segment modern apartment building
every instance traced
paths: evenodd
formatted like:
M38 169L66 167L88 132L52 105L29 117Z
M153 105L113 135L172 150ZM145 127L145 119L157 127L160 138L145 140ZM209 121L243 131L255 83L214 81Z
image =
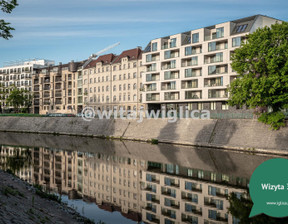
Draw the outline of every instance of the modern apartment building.
M231 61L230 58L236 48L241 45L241 41L245 41L247 34L254 32L257 28L261 28L265 26L270 26L280 20L260 15L255 16L244 18L190 31L169 36L155 39L148 44L143 53L143 64L146 68L145 74L143 80L145 91L143 95L143 102L148 105L148 109L177 109L181 106L189 110L208 110L215 111L232 110L236 111L238 108L228 108L226 102L228 98L227 87L237 76L230 66Z
M72 113L76 114L78 105L77 101L78 99L77 86L78 80L78 76L81 72L83 62L76 62L72 61L67 64L60 64L56 66L49 66L41 69L39 73L33 77L33 109L34 113L44 114L51 113Z
M10 105L6 105L5 99L7 98L9 92L8 87L15 86L20 89L26 90L30 92L32 92L32 78L39 70L45 66L47 66L54 65L54 61L41 59L37 61L35 58L35 60L19 62L11 63L5 66L0 68L0 83L2 87L6 89L7 93L3 94L1 94L0 101L2 109L7 110L11 109Z
M118 56L113 54L109 54L98 57L96 60L92 61L84 68L83 73L84 104L91 106L96 110L120 110L121 107L124 110L133 110L137 111L144 107L142 100L142 94L140 91L142 87L142 74L145 69L142 65L142 50L139 48L124 51Z

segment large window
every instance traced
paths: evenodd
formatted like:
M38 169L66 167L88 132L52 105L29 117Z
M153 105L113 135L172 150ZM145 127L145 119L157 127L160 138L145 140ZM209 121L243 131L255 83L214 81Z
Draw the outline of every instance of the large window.
M234 37L236 38L232 38L232 47L237 47L241 45L241 37Z
M208 51L210 52L211 51L215 51L216 49L216 42L210 42L208 45Z
M146 55L146 62L151 62L152 60L152 55L150 54L148 55Z
M220 38L224 37L224 27L220 27L222 28L217 28L216 31L216 38Z
M199 33L194 33L196 34L192 34L192 43L198 43L199 41Z
M152 43L152 51L157 51L157 43Z
M171 58L171 51L165 51L164 54L164 59L168 59Z
M170 42L170 48L176 47L176 38L172 38Z

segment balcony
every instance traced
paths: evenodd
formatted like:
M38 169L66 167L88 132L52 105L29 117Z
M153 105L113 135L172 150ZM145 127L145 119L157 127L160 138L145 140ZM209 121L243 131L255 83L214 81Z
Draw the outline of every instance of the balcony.
M50 105L50 99L48 100L44 100L44 105Z
M188 81L182 81L181 84L181 88L183 89L198 88L198 80L190 80Z
M181 60L181 66L184 67L193 66L197 66L198 64L198 58L196 55L195 57L187 58Z
M176 219L176 215L174 211L168 210L162 210L161 213L163 215L170 218Z
M208 55L204 56L204 63L207 64L216 63L223 62L223 53L221 52L222 53L217 53L212 55Z
M59 83L55 85L55 89L59 89L57 90L61 89L61 84Z
M56 99L55 104L57 105L62 104L62 100L60 99Z
M204 81L204 87L210 87L223 86L223 77L218 77L216 78L205 79Z
M208 44L208 51L210 52L214 51L223 50L228 48L228 44L227 40L223 41L211 42Z
M178 100L179 98L179 92L171 92L173 93L169 92L166 92L164 95L164 99L167 100ZM170 186L174 186L174 182L173 184L172 182Z
M198 77L202 76L202 68L198 68L196 69L188 68L190 69L185 69L185 78L192 77Z
M165 71L164 74L164 80L174 79L178 79L179 77L179 71Z
M146 94L146 101L159 101L160 97L159 93L155 94L157 93L153 94Z
M145 71L149 72L156 71L156 63L148 65L147 65L146 69L148 69Z
M159 54L159 53L155 54L152 54L146 55L146 62L151 62L158 61L160 59Z
M169 59L179 57L179 50L177 49L178 50L165 51L164 54L164 59Z
M211 65L213 66L209 66L208 69L208 75L213 75L224 74L228 72L228 65Z
M37 91L39 91L39 86L35 87L34 88L35 93Z
M146 87L146 91L157 91L157 88L156 83L152 83L154 84L147 84Z
M39 100L34 100L34 105L39 105Z
M160 76L159 74L146 74L146 82L154 81L158 81Z
M56 82L61 82L62 81L62 77L60 76L56 76L55 81Z
M161 90L175 90L176 88L176 82L164 82L166 83L161 83Z
M174 60L171 61L162 63L161 65L161 69L163 70L172 69L176 68L176 61Z
M62 92L56 92L55 95L56 98L61 98L62 96Z
M50 78L45 78L44 81L44 83L50 83Z
M227 98L228 96L226 91L224 90L208 90L208 98Z
M185 99L202 99L202 91L185 91Z
M44 91L49 91L50 89L50 85L47 85L47 83L44 87Z
M50 98L50 93L49 92L45 92L44 94L44 98Z

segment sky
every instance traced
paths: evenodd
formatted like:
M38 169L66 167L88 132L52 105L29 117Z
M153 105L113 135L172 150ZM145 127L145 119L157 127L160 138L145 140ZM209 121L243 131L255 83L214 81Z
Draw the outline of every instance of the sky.
M86 59L92 54L115 43L120 42L118 46L106 52L118 54L125 50L140 46L144 49L150 40L212 25L257 14L261 14L288 21L288 0L282 0L169 0L18 0L19 4L10 15L0 12L0 18L10 22L15 29L12 33L14 37L8 40L0 39L0 67L6 62L38 58L53 60L58 64L59 62L66 63L72 60L78 61Z

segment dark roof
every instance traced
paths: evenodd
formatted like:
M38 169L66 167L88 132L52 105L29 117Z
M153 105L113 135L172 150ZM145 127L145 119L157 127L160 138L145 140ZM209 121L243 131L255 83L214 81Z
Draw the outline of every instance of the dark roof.
M112 63L112 62L117 56L111 53L112 54L108 54L100 56L95 60L95 65L100 62L102 62L103 66L104 65Z
M96 60L92 60L89 64L85 66L85 69L90 69L88 68L96 67Z
M139 48L136 48L124 51L113 61L113 65L115 63L120 63L122 58L127 57L128 57L128 60L137 60L142 58L142 52L141 48L137 47Z

